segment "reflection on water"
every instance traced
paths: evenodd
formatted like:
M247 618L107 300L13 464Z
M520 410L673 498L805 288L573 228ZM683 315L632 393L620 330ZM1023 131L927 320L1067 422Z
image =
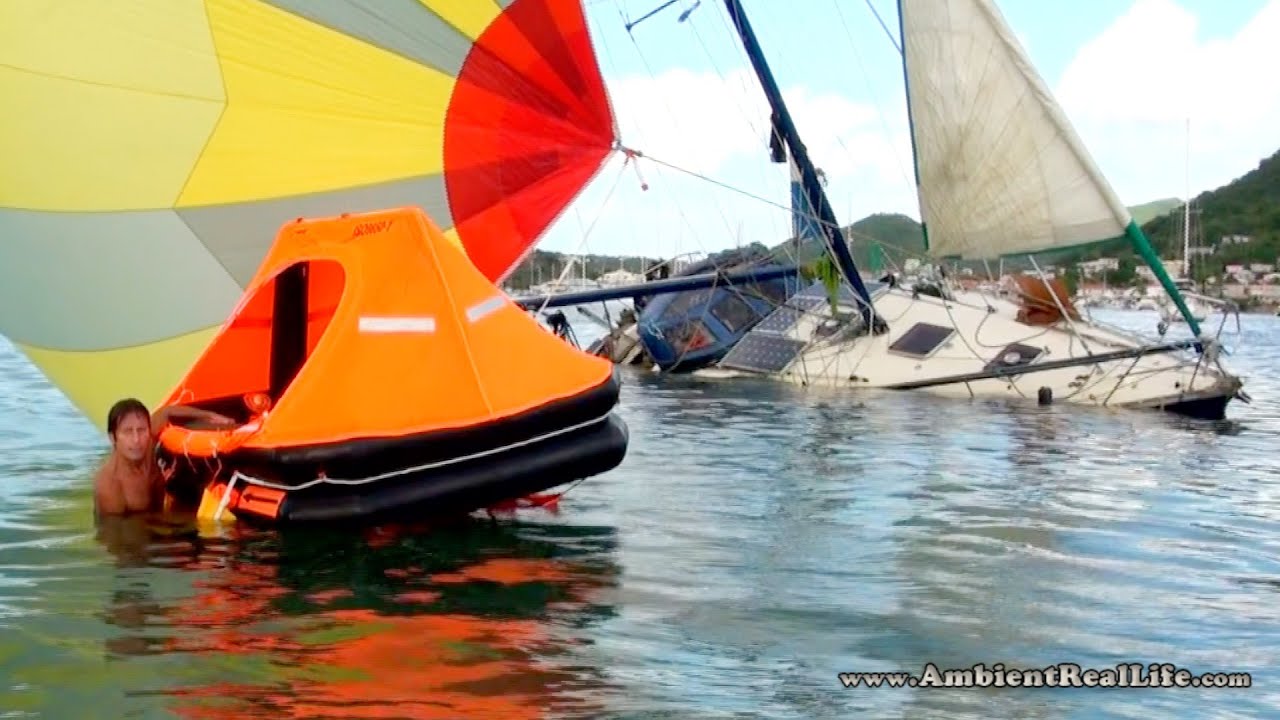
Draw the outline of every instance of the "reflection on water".
M632 430L632 448L620 469L576 487L556 514L544 511L430 528L380 528L363 532L197 531L185 518L91 522L88 479L104 445L24 363L1 350L0 400L0 714L42 718L467 717L910 717L1260 717L1280 714L1280 691L1271 676L1280 662L1280 480L1275 452L1280 434L1280 320L1247 318L1248 343L1230 362L1247 376L1254 405L1233 407L1231 423L1193 422L1164 415L944 400L913 393L830 392L751 382L720 383L627 371L622 410ZM1072 661L1086 667L1169 662L1191 671L1252 671L1256 686L1247 690L844 689L837 672L918 670L928 661L944 668L1000 663L1015 669Z
M534 718L569 712L585 717L598 714L603 678L574 660L575 630L611 614L599 591L616 583L618 570L612 555L616 539L611 528L561 525L527 526L517 522L465 521L446 528L383 528L359 534L311 533L248 533L214 540L131 517L105 522L99 536L123 568L157 568L193 574L191 595L178 602L160 603L143 583L112 592L103 619L120 632L103 642L109 661L159 654L193 658L194 675L213 674L212 682L163 683L153 691L179 716L195 718L384 716L393 706L397 716L418 718L455 717Z

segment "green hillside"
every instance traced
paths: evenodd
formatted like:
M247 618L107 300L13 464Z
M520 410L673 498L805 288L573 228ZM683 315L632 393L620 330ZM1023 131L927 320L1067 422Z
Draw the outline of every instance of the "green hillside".
M1274 263L1280 253L1280 150L1259 163L1258 167L1224 186L1200 194L1192 200L1193 223L1191 244L1214 247L1214 255L1193 259L1193 274L1198 281L1211 276L1221 276L1225 264L1248 262ZM1174 260L1182 258L1183 232L1183 204L1178 202L1140 224L1162 260ZM1133 264L1136 256L1127 240L1120 239L1083 248L1055 253L1051 261L1062 265L1102 257L1119 257L1126 266ZM1240 244L1221 244L1222 237L1230 235L1243 235L1252 237L1251 242ZM1135 219L1141 219L1135 210Z
M1255 262L1274 263L1280 255L1280 151L1258 163L1258 167L1224 186L1202 193L1193 200L1192 206L1195 217L1192 233L1192 245L1216 246L1215 254L1193 261L1194 274L1199 278L1221 274L1225 264ZM869 241L878 241L890 247L887 254L896 260L923 252L923 240L918 223L906 216L894 214L876 214L863 219L846 228L846 234L853 239L856 258L861 266L867 267ZM1182 200L1166 198L1133 206L1129 209L1163 259L1179 259L1182 254ZM1128 241L1122 238L1081 248L1042 254L1039 259L1044 264L1069 265L1084 260L1106 257L1122 258L1119 282L1132 278L1135 256ZM800 262L811 262L822 250L815 240L801 245L799 256ZM1253 238L1249 243L1220 245L1221 237L1229 235L1244 235ZM1018 269L1028 264L1016 257L1005 261L1005 269ZM782 252L792 245L789 240L775 250ZM980 269L981 262L969 266Z
M1180 209L1183 201L1178 198L1164 198L1128 208L1135 221L1140 225L1144 225L1156 217L1166 214L1175 209Z
M1255 262L1275 263L1280 253L1280 150L1229 184L1200 194L1192 202L1195 219L1192 244L1216 246L1215 254L1193 263L1196 278L1222 274L1224 264ZM844 228L845 236L851 240L855 259L861 268L873 268L871 249L876 242L885 247L885 254L897 263L910 256L923 257L924 241L919 223L906 215L890 213L878 213L863 218ZM1182 257L1182 200L1167 197L1128 208L1164 260ZM1135 256L1127 240L1119 239L1086 247L1042 254L1038 259L1045 264L1067 265L1102 257L1119 257L1122 268L1112 282L1127 282L1133 275ZM558 277L568 256L562 253L534 251L507 281L517 289ZM655 258L590 255L585 257L589 279L621 267L636 273L660 260ZM797 247L794 240L783 241L770 250L776 258L808 265L820 256L825 248L818 240L807 239ZM1243 235L1252 237L1249 243L1220 245L1222 236ZM1005 262L1006 271L1030 265L1013 257ZM974 262L968 266L979 270L983 264Z
M1196 276L1220 275L1225 264L1254 262L1274 263L1280 253L1280 150L1259 163L1258 167L1227 185L1201 194L1194 199L1191 205L1193 216L1192 243L1216 247L1214 255L1193 260ZM1181 258L1183 222L1182 207L1178 207L1144 225L1144 230L1163 258ZM1222 243L1222 237L1234 235L1250 236L1250 242L1237 244Z
M916 220L901 214L878 213L868 216L844 228L845 235L853 244L855 261L863 268L872 267L871 247L877 242L881 245L886 256L899 265L907 257L923 257L925 248L921 226ZM798 251L791 239L774 247L775 257L798 260L803 265L817 260L825 247L817 240L809 239L802 243ZM1180 210L1182 203L1180 199L1168 198L1133 206L1128 209L1141 224L1173 210ZM1059 251L1044 258L1044 262L1057 263L1102 256L1110 252L1114 254L1116 245L1090 247L1083 250ZM1016 258L1005 261L1006 268L1016 269L1029 264ZM1128 245L1122 242L1118 246L1127 251ZM981 263L968 264L977 269L981 267Z
M897 258L919 255L924 252L924 242L920 224L910 217L901 214L877 213L863 218L843 229L846 238L850 240L853 248L855 261L862 267L869 263L871 248L875 242L887 247L891 256ZM815 261L825 250L825 245L819 240L810 238L804 241L797 247L793 238L773 247L774 257L805 264Z

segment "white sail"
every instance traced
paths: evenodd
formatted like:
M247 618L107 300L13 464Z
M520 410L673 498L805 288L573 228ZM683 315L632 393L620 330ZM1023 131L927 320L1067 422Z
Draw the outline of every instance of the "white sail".
M1128 210L1115 195L991 0L900 0L909 106L918 171L918 192L931 254L937 257L987 258L1066 247L1121 236L1131 219Z

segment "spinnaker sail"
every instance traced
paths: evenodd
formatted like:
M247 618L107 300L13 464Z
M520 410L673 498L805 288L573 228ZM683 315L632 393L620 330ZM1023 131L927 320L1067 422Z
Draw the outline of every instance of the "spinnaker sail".
M110 403L126 395L156 402L169 390L226 318L282 225L293 219L408 205L423 206L491 281L504 279L602 165L615 143L615 123L579 0L123 0L111 3L17 0L0 4L0 158L0 333L10 339L100 428Z

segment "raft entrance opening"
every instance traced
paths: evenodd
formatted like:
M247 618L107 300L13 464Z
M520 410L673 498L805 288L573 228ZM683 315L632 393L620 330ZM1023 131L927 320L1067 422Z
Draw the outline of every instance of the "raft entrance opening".
M312 259L293 262L257 288L187 377L186 388L194 398L188 404L218 412L244 423L251 419L245 399L246 395L260 393L267 395L273 406L280 401L327 331L342 298L346 278L343 264L331 259Z
M268 393L274 403L278 401L301 367L307 356L308 304L307 300L309 261L291 265L276 277L272 318L269 387Z
M333 260L321 259L294 262L257 290L257 294L270 294L270 330L265 360L268 368L265 388L256 387L246 391L265 390L274 404L280 400L327 330L341 299L345 283L345 274L341 264Z

